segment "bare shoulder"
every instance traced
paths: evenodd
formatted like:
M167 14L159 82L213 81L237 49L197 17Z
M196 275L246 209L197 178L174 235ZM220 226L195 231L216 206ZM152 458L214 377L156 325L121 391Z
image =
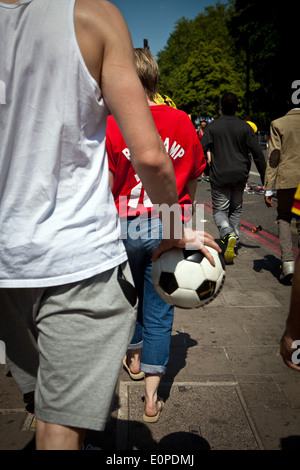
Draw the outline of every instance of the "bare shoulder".
M118 27L126 26L124 19L118 8L110 2L106 0L76 0L75 9L75 21L77 21L84 26L94 29L100 30L100 29L104 32L111 31L111 28Z
M116 49L122 53L123 45L130 43L131 38L125 21L118 8L111 3L105 0L76 0L74 12L74 21L77 40L83 57L91 74L100 85L104 56L109 52Z

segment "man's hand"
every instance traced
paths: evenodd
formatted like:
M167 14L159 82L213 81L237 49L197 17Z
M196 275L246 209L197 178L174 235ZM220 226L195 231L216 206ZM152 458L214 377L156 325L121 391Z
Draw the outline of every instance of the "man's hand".
M265 203L267 207L273 207L273 196L265 196Z
M293 340L289 334L285 331L285 332L281 339L280 344L280 349L279 351L285 364L289 367L295 370L300 372L300 361L298 365L292 361L292 355L297 351L293 345L294 340ZM299 351L299 356L300 354L300 349Z
M214 239L211 235L203 231L196 231L191 229L185 228L183 231L183 235L182 239L177 240L171 239L163 239L153 253L152 260L153 262L157 260L162 253L169 250L174 247L183 248L187 248L193 250L200 250L213 266L215 266L213 257L209 251L205 246L209 246L213 248L219 253L221 253L221 249Z

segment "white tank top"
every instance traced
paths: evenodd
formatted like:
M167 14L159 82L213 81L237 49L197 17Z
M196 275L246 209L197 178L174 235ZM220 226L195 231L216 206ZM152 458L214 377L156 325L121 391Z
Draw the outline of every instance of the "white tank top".
M39 287L64 284L85 279L114 267L128 258L120 237L118 216L109 186L108 167L105 144L107 110L98 85L89 72L82 57L76 40L73 17L75 0L23 0L11 5L0 2L0 218L0 287Z

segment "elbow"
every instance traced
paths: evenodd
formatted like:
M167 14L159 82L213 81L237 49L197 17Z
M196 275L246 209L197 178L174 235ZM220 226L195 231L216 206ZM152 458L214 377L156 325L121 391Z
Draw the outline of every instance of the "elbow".
M133 154L131 157L131 161L135 171L139 174L145 171L149 172L152 174L159 174L161 175L171 173L169 172L173 170L173 166L171 160L163 145L158 148L145 151L136 155Z

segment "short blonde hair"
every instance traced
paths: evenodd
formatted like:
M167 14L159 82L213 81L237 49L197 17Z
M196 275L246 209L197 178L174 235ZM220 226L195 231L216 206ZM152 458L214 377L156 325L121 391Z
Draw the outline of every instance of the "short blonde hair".
M138 75L149 99L153 101L154 97L158 91L159 68L155 59L149 49L143 48L135 48L134 50L135 62L137 70Z

